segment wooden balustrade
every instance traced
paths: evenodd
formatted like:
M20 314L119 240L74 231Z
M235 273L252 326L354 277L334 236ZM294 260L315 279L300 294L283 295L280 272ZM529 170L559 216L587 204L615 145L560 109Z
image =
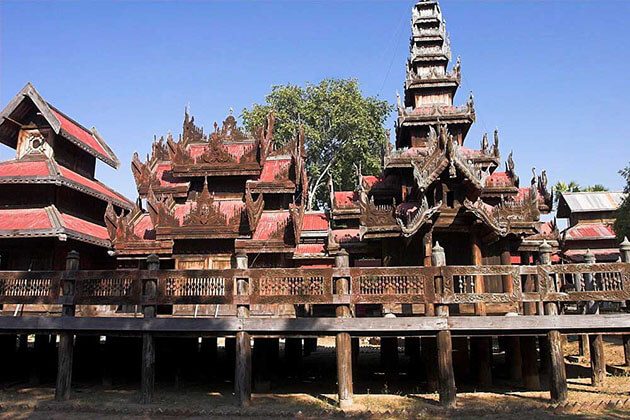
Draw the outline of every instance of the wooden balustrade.
M630 263L585 264L524 266L455 266L433 267L331 268L302 269L298 268L202 270L91 270L69 271L0 271L0 304L141 305L145 304L141 286L147 278L155 278L157 290L154 300L157 305L190 304L313 304L321 303L378 304L388 303L449 304L536 302L579 302L596 301L621 302L630 299ZM475 283L491 277L512 279L510 290L476 293ZM341 277L349 278L350 290L342 299L333 290L334 280ZM237 279L248 279L250 286L249 295L237 296L235 285ZM75 282L75 294L64 297L61 291L62 283L68 280ZM533 291L522 292L521 276L532 276L535 285ZM435 279L441 279L441 290L435 291ZM587 287L585 278L592 279Z

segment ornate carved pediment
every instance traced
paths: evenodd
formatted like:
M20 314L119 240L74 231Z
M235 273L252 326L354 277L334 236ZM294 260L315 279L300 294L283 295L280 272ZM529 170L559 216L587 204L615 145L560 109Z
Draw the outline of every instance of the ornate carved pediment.
M229 115L223 122L220 129L215 121L214 127L215 131L211 135L210 141L214 139L224 142L235 142L244 141L248 139L247 135L237 127L237 122L233 115Z
M396 216L396 220L401 229L402 233L404 237L411 237L429 220L437 213L438 213L442 203L441 201L432 207L429 207L426 196L423 196L423 199L420 205L415 209L413 211L397 212Z
M226 227L239 229L241 218L241 212L239 211L234 215L228 219L228 216L223 213L215 203L214 195L209 192L206 178L202 192L192 200L190 212L184 216L182 226L198 226Z
M396 206L394 198L392 201L392 205L375 205L373 196L369 200L361 199L359 203L361 211L360 219L360 223L365 226L371 227L382 226L396 226L398 223L395 216L395 210Z
M194 159L190 155L186 149L185 145L183 144L183 140L176 142L170 137L167 141L168 152L170 159L174 165L181 165L190 164L194 163Z
M495 212L496 208L489 208L479 197L474 203L468 199L464 199L464 207L485 223L489 227L501 236L506 236L509 230L506 222L502 222L499 216L501 216Z
M248 188L245 195L246 209L250 230L253 231L256 229L264 208L263 194L259 194L256 200L254 200L251 193Z

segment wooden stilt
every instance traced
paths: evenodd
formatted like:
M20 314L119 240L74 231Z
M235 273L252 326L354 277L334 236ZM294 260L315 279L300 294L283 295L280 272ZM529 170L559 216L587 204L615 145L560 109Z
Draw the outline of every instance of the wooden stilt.
M519 336L506 336L505 339L506 349L505 347L506 357L506 363L507 365L509 378L512 380L518 381L522 380L522 360L520 340Z
M147 333L142 333L142 353L141 376L141 381L140 402L143 404L148 404L152 402L154 390L155 378L155 346L153 334ZM143 295L146 300L150 302L157 297L157 278L148 278L144 280L143 289ZM147 258L147 270L159 270L159 259L157 255L153 254ZM155 318L157 310L156 305L143 305L143 314L145 318Z
M252 363L251 340L250 333L243 331L236 332L235 367L235 378L234 382L236 399L239 406L243 407L251 405L252 381ZM237 279L237 294L242 296L249 295L249 280L246 278ZM248 267L248 258L246 254L240 254L236 256L236 268L245 269ZM240 318L248 318L250 314L250 310L248 305L239 305L237 308L237 316Z
M549 358L550 362L549 381L550 394L552 402L563 402L567 400L568 396L566 372L562 344L563 341L560 332L556 330L551 330L547 335L549 346ZM557 304L552 302L546 302L545 307L546 315L553 316L558 315L558 311Z
M589 336L590 348L591 372L591 382L593 386L599 387L604 385L606 372L605 356L603 346L603 336L600 334Z
M520 337L522 362L522 374L523 384L526 389L532 390L536 390L540 389L540 380L538 367L537 344L537 338L530 336ZM535 292L535 282L533 276L527 275L524 278L523 290L526 292ZM523 311L524 315L536 315L537 311L536 304L532 302L525 302L523 305ZM531 256L529 252L522 252L520 257L523 265L529 264Z
M439 396L440 404L447 408L451 408L455 406L456 402L456 390L452 356L452 340L450 331L439 331L437 335L438 368L439 388ZM440 305L438 308L438 315L443 316L448 316L448 306Z
M409 359L408 372L409 377L416 379L420 377L420 362L421 358L420 347L420 337L404 337L406 353Z
M245 332L236 332L236 350L235 373L235 393L238 404L242 407L251 405L251 393L252 387L251 380L252 376L251 347L251 338L249 333Z
M626 366L630 367L630 335L624 335L622 336L624 352L625 360L625 366Z
M492 385L492 365L491 361L492 353L492 341L490 337L472 337L470 341L471 347L471 360L475 367L475 374L477 383L482 386L488 386Z
M58 355L57 376L55 394L55 400L60 401L68 400L70 396L72 374L73 356L74 345L73 344L73 334L68 332L61 332L58 350ZM71 317L75 315L75 306L73 302L75 293L75 283L74 279L64 279L62 283L63 295L67 303L62 306L62 317ZM66 259L66 271L77 271L79 268L79 254L75 251L70 251Z
M589 356L589 344L588 335L586 334L581 334L578 336L579 342L579 356L585 358Z
M152 402L154 389L155 377L155 353L154 338L152 334L148 333L144 333L142 336L142 357L140 402L143 404L147 404Z
M338 333L336 336L336 345L338 396L339 408L344 409L351 407L353 403L353 381L352 358L352 345L349 333ZM336 280L335 288L337 295L343 296L348 294L350 290L349 282L347 278L340 278ZM341 250L335 257L335 265L339 268L345 268L349 267L349 255L345 250ZM352 316L348 305L338 305L336 308L336 316L339 318L348 318Z
M381 365L385 373L388 380L394 380L398 373L398 337L381 337L380 343L381 357Z

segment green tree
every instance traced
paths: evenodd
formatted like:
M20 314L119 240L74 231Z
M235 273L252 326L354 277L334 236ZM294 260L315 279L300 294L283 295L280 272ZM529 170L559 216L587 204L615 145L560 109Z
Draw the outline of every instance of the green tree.
M367 97L362 94L357 81L353 79L326 79L317 84L308 84L304 87L293 85L275 85L266 97L264 104L255 104L249 109L244 109L242 115L244 126L251 131L264 123L266 115L271 111L275 113L274 141L280 144L284 144L295 136L301 124L304 128L305 136L305 146L307 150L306 166L309 178L309 197L308 208L320 207L327 202L327 193L324 187L329 174L333 176L336 187L340 189L354 189L356 180L355 165L360 164L365 174L379 174L381 170L382 154L389 140L384 125L386 118L393 109L392 105L375 97Z
M620 175L626 180L626 185L624 191L627 195L616 213L616 220L614 226L614 231L616 232L618 239L622 240L625 237L630 237L630 163L625 168L619 171Z

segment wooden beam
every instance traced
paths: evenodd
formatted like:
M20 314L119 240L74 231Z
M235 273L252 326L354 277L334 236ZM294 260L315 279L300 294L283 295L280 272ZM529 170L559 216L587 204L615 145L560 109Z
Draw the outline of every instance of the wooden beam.
M67 331L99 334L106 333L117 333L138 336L145 332L150 332L160 335L188 335L213 334L222 335L245 331L253 334L302 335L334 335L340 332L346 332L358 337L367 334L389 336L434 336L437 331L449 330L456 336L529 335L544 335L550 330L557 330L565 334L594 333L616 334L630 331L630 315L621 313L600 315L560 315L555 317L537 316L494 316L478 317L474 316L374 318L294 318L290 319L270 318L250 318L246 319L230 318L152 318L94 317L47 317L43 316L23 317L0 316L0 333L38 333Z

